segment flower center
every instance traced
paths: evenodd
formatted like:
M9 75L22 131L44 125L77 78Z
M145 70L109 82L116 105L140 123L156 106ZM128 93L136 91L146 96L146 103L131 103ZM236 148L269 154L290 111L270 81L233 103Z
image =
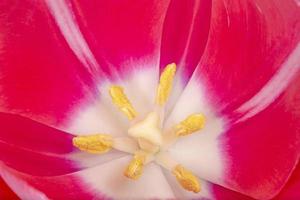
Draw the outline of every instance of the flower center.
M119 86L112 86L109 91L113 102L119 109L131 121L131 125L127 132L129 137L124 137L114 138L110 135L106 134L99 134L84 136L78 136L73 138L73 145L83 151L91 153L105 153L113 148L125 152L133 154L133 158L124 171L124 175L129 178L135 180L139 178L143 174L144 166L151 162L155 162L170 171L174 175L181 186L185 189L196 193L200 191L200 184L197 177L191 172L175 161L171 157L168 153L168 147L174 143L179 138L201 130L204 125L205 119L203 115L199 113L192 114L173 127L173 128L165 132L162 131L162 118L164 111L164 106L166 103L172 89L172 85L176 70L176 66L174 63L166 66L160 77L160 81L158 86L156 100L156 107L153 112L148 113L146 117L142 119L138 119L138 114L125 94L123 88Z
M160 120L159 116L156 112L152 112L147 115L145 119L133 125L128 131L128 135L132 136L132 137L137 139L138 142L141 149L147 152L154 153L158 151L163 142L162 133L160 127Z

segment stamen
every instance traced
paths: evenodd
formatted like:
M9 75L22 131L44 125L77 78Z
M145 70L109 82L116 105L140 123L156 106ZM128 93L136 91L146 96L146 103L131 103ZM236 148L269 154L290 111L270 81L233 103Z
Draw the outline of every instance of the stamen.
M190 171L186 169L182 166L181 165L177 165L172 171L175 176L177 180L181 185L183 188L189 191L194 191L192 192L196 193L200 192L200 184L198 180Z
M176 64L174 63L167 65L160 77L160 80L157 92L156 103L159 105L164 105L168 99L170 93L172 89L173 80L176 72Z
M145 162L146 162L146 155L144 154L136 154L133 159L129 164L124 172L124 175L129 178L135 180L136 180L142 175Z
M137 113L133 107L129 100L125 94L122 87L118 86L111 86L110 90L109 90L111 98L112 98L113 102L128 118L130 120L134 119L137 115Z
M192 191L196 193L200 192L200 184L196 176L172 159L170 155L166 152L159 152L155 157L155 159L156 163L160 165L166 169L172 172L175 176L177 180L183 188L189 191Z
M205 123L205 119L204 115L200 114L193 114L189 116L184 120L178 124L175 128L175 132L177 136L185 136L197 131L203 128Z
M112 148L113 144L113 140L111 136L106 134L96 134L98 135L80 136L74 137L72 141L73 145L79 149L90 153L103 153L107 152Z

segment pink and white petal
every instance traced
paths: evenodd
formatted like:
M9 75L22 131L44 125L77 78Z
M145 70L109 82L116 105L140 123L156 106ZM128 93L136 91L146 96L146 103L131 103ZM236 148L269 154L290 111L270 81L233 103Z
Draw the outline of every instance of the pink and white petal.
M1 78L0 83L1 87L0 94L1 111L6 112L19 114L52 126L63 127L64 122L71 118L72 111L79 103L93 97L92 93L96 91L93 85L93 75L91 75L88 68L83 65L77 54L73 52L52 18L44 2L40 1L15 1L1 1L0 6L0 27L1 31L0 44L0 74Z
M300 192L299 194L300 188L300 165L299 162L296 168L293 172L291 176L288 181L284 187L280 192L274 199L275 200L298 199L300 198Z
M104 72L108 75L109 80L102 81L97 86L99 91L101 91L101 95L97 101L84 102L79 109L74 113L76 120L68 122L68 130L77 134L86 134L100 131L117 135L124 134L128 127L127 119L118 110L112 103L108 93L109 87L113 84L117 84L123 86L127 95L138 112L141 116L153 109L153 104L158 80L159 68L160 44L161 39L163 22L169 1L160 2L156 1L118 1L114 2L108 1L48 1L48 6L54 18L63 32L73 32L64 29L69 26L60 25L61 18L69 19L66 14L62 14L58 11L63 10L69 15L74 16L78 26L84 35L87 43Z
M72 160L67 158L66 156L46 154L36 152L23 149L11 144L0 142L0 157L2 162L10 167L29 174L43 176L48 176L59 175L69 173L80 170L81 168L78 163Z
M61 155L70 153L76 151L72 144L72 139L74 136L70 134L48 126L18 115L5 113L0 113L0 123L1 127L0 142L20 148L27 150L41 153L52 154L59 154Z
M123 78L127 79L128 72L137 69L142 70L150 67L156 68L159 60L160 48L160 43L162 32L162 27L166 11L169 1L160 2L156 0L136 1L75 1L62 1L58 3L49 1L48 5L51 10L59 10L64 4L71 9L78 22L79 26L86 38L87 42L94 53L95 57L100 63L106 73L113 75L118 74ZM58 16L54 15L55 19Z
M295 91L299 90L299 71L299 47L297 43L299 39L299 35L296 31L298 16L295 1L288 1L283 5L279 5L279 1L265 2L230 2L213 2L211 30L207 47L195 74L186 88L166 124L167 129L173 124L179 122L191 113L200 112L207 116L207 123L203 132L182 139L170 150L173 157L187 166L202 178L258 199L266 199L271 198L279 192L284 185L292 171L299 156L299 126L300 122L299 97ZM238 112L238 107L261 90L265 98L259 98L256 109L252 116L245 118L243 122L232 124L232 120ZM265 65L271 66L266 69Z
M250 200L254 200L254 199L248 196L246 196L242 194L232 190L230 190L219 185L213 184L211 184L210 188L213 194L213 199L218 200Z
M211 10L211 0L201 0L199 1L171 1L166 16L164 23L163 34L161 45L161 49L160 66L161 70L168 64L173 63L177 63L177 71L173 85L172 92L167 105L166 112L168 113L173 107L194 71L202 55L208 38L210 24Z
M6 183L1 176L0 174L0 199L6 199L15 200L19 200L19 199L16 195Z
M86 37L86 40L100 65L111 78L107 85L115 84L119 84L125 87L126 92L139 112L143 115L152 108L153 103L158 80L160 50L163 25L164 20L169 1L145 0L147 1L87 1L83 2L77 1L66 1L76 17L80 28ZM102 91L106 92L108 87L103 87ZM147 92L144 91L147 87Z
M223 168L223 159L217 138L227 129L227 123L226 118L222 118L216 114L211 104L206 98L206 93L199 83L194 81L190 81L181 96L170 116L166 121L164 127L165 131L170 130L175 125L179 123L188 116L195 113L201 113L205 116L206 120L204 128L200 131L185 137L180 137L175 144L171 145L169 151L171 155L177 162L181 163L189 169L198 174L200 178L211 182L218 183L222 176Z
M290 85L272 104L255 116L243 122L233 125L220 139L224 158L228 160L225 163L225 169L224 178L226 185L240 192L258 199L268 199L273 197L282 189L295 168L300 155L300 137L299 133L300 117L300 97L298 92L300 88L300 77L298 72L298 78L292 81Z
M211 23L209 36L206 48L196 71L194 75L204 83L207 94L207 98L210 98L218 112L227 115L231 119L235 119L251 109L258 109L261 103L270 102L280 95L291 81L299 69L299 42L300 38L299 29L300 25L299 20L300 16L299 8L294 0L290 0L284 1L284 5L281 0L267 1L238 1L232 2L227 0L213 2ZM252 98L258 95L254 100Z
M174 197L173 193L164 176L161 171L160 167L154 164L147 165L145 168L145 172L139 180L133 181L123 176L123 171L132 157L128 156L111 162L68 175L52 177L36 177L23 174L14 171L14 175L16 175L32 187L41 192L51 199L59 199L63 197L67 199L87 199L88 196L91 199L152 199L158 198L169 199L173 199Z
M76 25L76 21L72 19L59 21L65 25L59 24L51 15L48 5L40 1L35 2L29 1L5 1L0 4L2 12L0 23L3 32L1 33L0 72L2 77L0 81L1 89L0 95L1 111L4 112L14 113L25 116L49 125L54 126L77 135L83 133L90 134L107 131L101 127L119 127L112 123L114 117L105 108L93 108L100 109L100 113L92 111L97 114L89 118L83 116L87 123L78 123L78 113L83 112L87 106L95 102L98 103L100 94L98 87L100 74L90 74L96 71L94 67L90 63L92 59L85 40L82 34ZM71 123L84 128L69 128ZM61 26L67 28L71 35L66 34L66 30L61 30ZM44 137L42 130L36 137ZM69 145L62 145L61 148L65 148ZM69 9L68 13L63 15L70 16ZM119 128L116 132L122 133ZM94 128L95 123L98 129ZM47 48L47 52L42 50ZM48 142L49 146L53 145Z
M72 142L73 135L20 116L4 113L0 113L0 118L2 130L0 136L0 157L3 162L9 166L20 171L36 175L59 175L76 171L115 159L125 155L124 153L113 151L101 156L93 154L84 153L73 147Z
M44 200L48 200L48 198L42 193L29 185L24 181L20 179L14 174L6 166L1 163L0 168L0 174L1 176L12 191L13 191L19 196L15 199L29 199Z
M212 2L209 0L202 0L198 1L191 1L187 2L173 1L170 3L164 23L162 40L161 45L161 50L160 67L163 68L168 64L175 62L177 65L178 71L182 73L183 82L187 82L194 71L199 62L206 45L210 26L211 8Z
M275 100L270 106L255 116L245 121L229 126L228 120L215 114L213 109L209 110L211 106L204 97L204 93L200 83L196 84L192 81L189 83L176 107L165 125L168 126L178 123L188 115L195 112L203 113L206 117L207 122L205 128L201 131L190 136L181 138L170 150L171 155L178 161L196 173L199 177L221 185L244 194L260 199L265 199L270 198L277 194L284 185L295 166L300 154L299 128L300 120L300 108L299 101L300 97L298 93L300 86L300 81L299 77L293 80L289 86L280 97Z
M214 199L214 195L212 190L211 188L211 184L208 182L202 179L198 180L200 181L201 191L198 193L194 193L186 190L182 188L182 187L178 182L173 174L169 171L165 169L162 169L166 179L171 187L176 198L174 199L200 199L209 200Z
M210 182L202 179L199 179L201 187L201 191L198 193L194 193L184 190L178 183L175 177L168 171L165 170L163 171L165 175L167 180L172 188L174 193L176 197L176 199L194 199L213 200L211 199L218 200L231 200L235 199L244 200L253 200L252 198L241 194Z

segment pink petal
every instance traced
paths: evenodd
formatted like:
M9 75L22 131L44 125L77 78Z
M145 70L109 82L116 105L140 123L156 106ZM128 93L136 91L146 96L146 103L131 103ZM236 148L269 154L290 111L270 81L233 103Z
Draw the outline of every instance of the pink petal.
M67 158L67 154L75 150L72 145L72 140L73 136L61 131L19 116L8 114L0 113L1 128L0 143L0 149L1 161L10 166L21 171L31 174L46 175L54 175L68 173L78 170L79 168L74 162Z
M172 63L176 63L179 70L184 78L183 82L187 82L197 65L201 57L204 50L206 44L210 26L211 8L211 0L203 0L199 1L189 1L185 2L181 1L171 1L168 10L164 23L163 34L161 48L161 52L160 65L162 69L168 64Z
M287 183L277 196L271 199L275 200L292 200L297 199L299 198L300 176L299 164L298 164L296 169L294 170L292 175ZM213 199L221 200L238 199L245 200L249 200L253 199L253 198L245 196L241 194L231 190L229 190L221 186L213 184L212 183L209 187L213 195Z
M51 199L125 199L142 199L140 198L148 199L163 198L172 199L174 198L173 193L159 167L153 164L148 165L145 169L144 175L138 181L133 181L123 176L123 170L132 157L128 156L123 158L112 161L96 167L84 170L71 174L61 176L45 177L32 176L15 171L6 167L5 170L20 180L41 193ZM17 183L11 183L11 187ZM18 195L22 195L19 192Z
M66 0L60 1L31 2L27 0L20 2L5 1L1 3L0 27L2 31L0 39L1 47L0 55L2 58L0 62L2 75L0 82L2 87L0 103L3 105L1 111L17 113L65 130L69 130L69 123L73 123L75 119L74 113L78 113L82 107L99 100L99 90L98 86L108 81L107 78L118 81L118 73L121 78L130 80L125 83L135 95L141 93L141 84L156 89L159 66L160 43L161 39L163 22L169 1L159 2L154 1L118 2L97 2L89 1L84 3ZM138 101L146 99L153 99L155 90L139 96ZM132 77L128 72L132 74L142 74L143 76ZM101 89L101 94L106 92Z
M45 4L41 1L26 1L2 1L0 5L0 27L1 31L0 40L1 90L0 95L1 109L0 111L5 112L17 113L54 126L61 124L68 118L70 113L74 107L84 99L91 95L92 87L92 76L87 68L83 66L81 62L71 50L62 34L60 32L50 14Z
M211 0L202 0L200 1L171 1L164 21L163 34L161 44L160 67L162 71L167 64L173 63L177 63L177 72L174 80L172 92L166 109L166 113L170 112L194 71L201 57L207 42L208 34L210 25L211 9Z
M195 75L201 82L205 84L207 95L218 108L218 112L221 112L233 118L258 105L242 105L260 92L261 100L267 103L278 97L295 75L299 67L299 51L297 46L300 38L299 29L299 20L300 16L299 8L294 0L283 1L279 0L271 1L258 1L230 2L226 0L214 2L212 8L212 16L209 37L207 45Z
M19 199L16 195L5 182L1 177L0 175L0 199L4 199L17 200Z
M214 199L219 200L235 200L233 199L240 200L253 200L253 198L249 197L237 192L228 189L218 185L212 184L211 187L212 192L214 195Z
M279 192L286 182L293 170L299 158L300 152L299 130L300 120L299 110L295 110L299 105L299 94L297 98L295 91L300 90L300 80L299 78L296 87L291 86L292 89L288 90L282 97L273 102L271 106L247 121L239 123L231 127L221 138L224 153L223 155L226 162L226 169L224 180L227 185L232 188L243 193L258 199L264 199L271 198Z
M50 127L26 118L11 114L0 113L0 118L2 130L0 137L0 150L1 160L7 165L22 172L30 174L43 176L46 175L59 175L73 172L88 167L97 165L119 157L125 155L121 153L113 151L102 156L96 155L90 155L86 153L78 151L72 144L72 139L74 136L62 131Z
M285 1L284 5L277 1L270 1L266 2L258 1L236 2L221 1L213 3L212 18L208 43L195 74L190 81L166 123L167 127L182 120L186 115L198 112L204 113L207 117L206 127L201 133L193 135L188 138L182 138L171 150L172 156L188 167L201 177L251 197L259 199L266 199L274 197L283 187L294 168L299 157L299 142L300 109L298 92L300 87L299 70L299 58L300 54L298 25L299 17L298 8L295 1Z
M140 1L136 0L134 1L118 1L114 2L108 1L63 1L59 2L53 1L47 1L48 6L51 11L52 15L58 23L61 30L71 39L73 35L69 35L65 25L60 23L60 18L65 18L68 25L68 21L65 14L59 11L66 10L74 16L78 26L84 35L85 40L103 72L111 79L107 82L107 86L114 84L122 85L125 89L126 93L130 98L133 104L139 112L139 114L143 115L152 109L152 104L155 97L155 91L157 86L159 70L160 47L164 21L169 2L168 0L164 1L152 0ZM101 101L106 100L102 95L107 93L107 87L103 86L100 89L101 93ZM79 116L90 114L85 112ZM105 102L106 105L111 102Z
M277 98L266 108L247 120L231 123L224 117L216 117L213 112L209 112L209 105L206 100L200 97L204 97L203 90L194 86L190 83L181 97L175 109L166 124L172 124L177 123L187 115L196 112L204 113L207 117L207 123L205 129L186 138L182 138L170 151L175 159L184 164L200 176L215 183L223 185L228 188L258 199L265 199L273 197L278 193L287 181L295 166L299 158L300 150L299 132L300 122L300 98L299 94L300 84L299 72L282 94Z
M4 143L28 150L36 152L52 154L66 154L75 151L75 149L72 144L72 139L74 136L67 133L36 122L30 119L26 118L16 115L4 113L0 113L1 128L0 141Z
M300 188L300 165L299 162L296 168L291 175L291 176L288 181L284 187L280 192L274 199L275 200L298 199L300 198L300 192L299 194Z
M10 188L12 190L17 194L20 199L30 199L43 200L47 200L48 198L42 193L29 185L24 181L18 178L16 174L13 173L14 171L10 169L1 163L0 166L0 174L1 176Z
M158 67L162 29L163 22L169 1L165 1L161 2L156 0L139 1L86 1L82 2L76 1L70 1L69 7L71 8L78 21L79 26L86 38L86 40L95 56L96 60L100 63L101 68L107 73L114 76L118 74L122 76L127 75L127 72L133 69L138 69ZM49 1L50 9L55 9L51 4L56 4ZM122 78L128 78L126 76Z

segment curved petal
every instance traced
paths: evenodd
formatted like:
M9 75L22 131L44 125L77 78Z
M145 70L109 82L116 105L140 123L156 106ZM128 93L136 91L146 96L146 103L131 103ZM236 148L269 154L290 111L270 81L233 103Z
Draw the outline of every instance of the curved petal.
M205 86L207 96L215 106L218 112L225 114L230 118L240 117L240 115L255 109L259 111L258 107L264 108L280 95L288 85L296 74L299 69L299 44L300 39L299 28L299 8L294 0L284 1L284 6L281 0L267 1L246 1L242 2L238 1L234 2L225 0L213 2L212 17L208 42L200 63L195 74L195 78L199 79Z
M1 112L7 112L20 114L53 126L58 126L65 122L70 116L70 114L75 107L84 100L91 98L93 89L93 77L74 52L70 48L65 39L58 29L50 15L45 3L41 1L15 1L1 1L0 6L0 27L1 31L0 38L0 96Z
M1 127L0 142L0 157L2 162L11 167L25 173L43 176L48 175L59 175L73 172L88 167L97 165L125 155L123 153L112 151L102 156L96 155L90 155L86 153L80 152L72 146L72 140L74 136L67 133L39 123L23 117L11 114L0 113L0 123Z
M17 115L5 113L0 113L0 125L1 127L0 142L4 143L28 150L42 153L53 154L67 154L72 152L76 150L72 144L72 139L74 136L65 132L55 129L39 123L27 118L22 117Z
M16 195L11 189L4 181L1 177L0 175L0 198L3 199L19 200L19 199Z
M164 23L161 47L160 66L161 70L168 64L173 63L177 63L177 72L174 80L172 93L171 94L167 105L166 112L170 112L194 71L201 57L206 45L210 25L211 9L211 0L189 1L185 2L172 0L169 6Z
M108 66L103 70L109 74L114 75L118 74L127 79L128 72L134 69L143 69L149 67L157 67L160 51L160 43L162 31L162 26L169 1L158 2L157 0L135 1L77 1L62 1L68 6L73 9L73 13L77 18L79 26L86 38L87 42L94 53L95 57L103 67ZM57 3L49 1L48 4L51 10L59 9L63 3ZM52 4L62 4L53 7ZM53 16L58 20L56 15Z
M255 198L262 199L270 198L277 194L285 184L296 165L300 155L300 140L299 129L300 121L299 102L300 96L295 92L300 90L300 78L292 83L290 87L283 93L281 97L276 100L266 109L247 121L239 123L233 126L221 137L224 155L227 160L226 164L225 181L230 186L243 193L248 194Z
M212 192L214 197L214 199L219 200L229 200L233 199L242 200L254 200L254 199L248 196L246 196L240 193L228 189L218 185L212 184L211 187Z
M192 74L198 63L205 48L207 40L210 25L211 9L211 0L206 0L183 2L173 0L170 4L166 16L164 23L163 31L163 35L161 45L161 52L160 65L163 69L167 64L176 63L179 70L181 70L184 75L183 76L184 82L187 82Z
M199 180L201 189L202 190L198 193L194 193L186 190L182 188L182 187L178 182L173 174L169 171L165 169L162 169L167 181L170 185L176 198L174 199L201 199L210 200L215 199L215 196L214 191L212 187L212 184L202 179Z
M145 199L162 198L166 199L174 198L173 193L162 173L160 167L153 164L147 165L145 169L145 172L139 180L133 181L123 176L123 171L132 157L128 156L102 165L75 173L62 176L48 177L40 177L23 174L13 170L6 168L7 171L22 181L27 183L29 186L33 187L41 193L51 199L113 199L141 199L141 198Z
M299 162L296 168L293 172L291 176L288 181L284 187L280 192L274 199L275 200L295 199L299 199L300 197L300 192L299 194L300 188L300 165Z
M104 82L102 77L97 84L98 88L101 92L100 101L91 101L82 105L82 109L76 110L75 115L76 120L69 122L67 130L81 134L84 134L89 131L108 131L108 133L119 134L124 131L124 120L113 113L115 109L107 96L108 88L111 84L118 84L123 86L129 98L140 114L143 115L152 109L158 80L159 68L160 43L161 39L163 23L169 1L159 1L155 0L139 1L84 1L63 0L59 1L46 1L47 6L58 27L72 49L78 53L75 55L83 55L85 60L94 68L101 68L101 71L110 79ZM108 118L121 126L118 130L109 122ZM98 123L94 123L95 119L102 122ZM101 128L109 125L110 128Z
M20 179L9 170L6 166L1 163L0 164L0 174L10 188L22 199L30 199L47 200L48 198L42 193L34 188L30 186L24 181Z
M207 116L206 128L201 132L180 140L171 150L173 157L187 166L201 177L257 199L268 199L274 197L283 187L295 166L299 156L299 127L300 121L299 102L299 96L296 91L300 89L299 70L299 37L299 9L294 1L285 1L284 5L277 1L264 2L260 1L213 1L212 17L208 43L196 72L187 86L166 124L167 129L172 124L178 123L188 115L197 112L201 112Z
M184 138L180 138L178 142L170 149L170 153L178 162L182 163L201 177L214 183L220 184L226 187L258 199L267 199L272 197L279 192L286 182L296 164L300 154L299 128L300 120L300 107L299 102L300 97L298 93L300 86L300 79L298 74L298 79L294 79L284 93L269 106L254 117L238 123L229 125L225 118L218 117L218 115L214 115L209 103L203 97L202 89L197 85L189 84L173 112L166 125L178 123L188 115L195 112L200 112L206 115L206 127L200 132Z
M0 21L1 32L0 43L0 49L1 97L0 102L2 106L1 111L17 113L66 130L65 123L72 123L74 118L73 113L77 113L80 107L85 107L99 99L99 90L104 93L98 86L107 81L107 77L112 80L118 82L118 73L122 79L129 80L124 82L127 88L134 94L141 94L144 86L152 87L153 91L140 95L137 101L153 101L158 75L158 68L162 27L165 14L169 1L165 1L160 3L156 1L132 2L87 1L83 2L63 0L57 1L3 1L0 5L1 12ZM134 73L139 75L133 77ZM47 53L43 50L47 49Z
M86 40L94 54L96 59L114 84L119 84L125 87L128 94L131 98L137 109L144 115L145 106L148 113L153 103L158 80L160 48L164 18L169 4L169 0L164 1L152 0L140 1L136 0L134 1L65 1L71 7L81 29L85 36ZM50 5L57 2L48 1ZM147 87L147 92L144 91Z

